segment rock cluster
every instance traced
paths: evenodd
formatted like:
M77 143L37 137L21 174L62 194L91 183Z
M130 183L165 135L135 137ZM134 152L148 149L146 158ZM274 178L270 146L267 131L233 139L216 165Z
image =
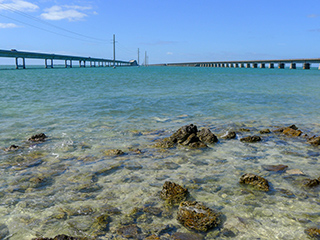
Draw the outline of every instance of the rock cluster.
M261 137L257 136L246 136L248 137L241 138L240 141L243 142L253 143L261 141Z
M186 146L192 148L206 148L208 143L209 144L210 144L218 142L218 138L207 128L201 129L199 132L196 125L191 124L182 127L179 129L173 134L170 137L163 139L155 144L155 147L164 148L171 148L179 144L180 145Z
M47 137L44 133L39 133L41 134L37 134L32 136L27 140L34 142L43 142L45 141Z
M316 187L320 185L320 177L317 179L308 179L306 182L305 186L308 187L313 188L311 187Z
M255 186L259 189L263 191L269 191L269 184L267 180L261 177L250 173L245 173L247 174L242 175L240 179L239 183L243 184L247 184Z
M194 201L186 201L180 203L178 212L177 219L181 224L190 229L198 231L205 232L214 227L218 226L219 222L220 223L219 219L219 215L211 209L205 206L198 202Z

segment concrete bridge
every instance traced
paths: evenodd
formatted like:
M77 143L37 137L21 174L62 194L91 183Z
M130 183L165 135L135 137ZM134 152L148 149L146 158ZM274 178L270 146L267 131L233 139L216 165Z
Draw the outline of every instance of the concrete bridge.
M64 60L66 69L68 67L72 68L73 64L73 61L77 61L79 63L79 67L86 67L87 65L91 67L96 67L96 66L100 67L121 66L137 66L137 62L134 60L129 61L125 61L106 59L98 58L84 57L64 55L30 52L18 51L13 49L11 50L0 50L0 57L11 58L15 58L15 63L16 69L21 68L25 69L26 67L25 59L44 59L45 68L53 68L54 64L54 60ZM22 61L19 65L19 60ZM48 63L49 60L49 65Z
M297 68L297 64L302 64L302 68L305 69L310 69L312 63L313 64L319 64L318 68L320 71L320 58L311 58L309 59L291 59L269 60L262 60L240 61L225 61L203 62L199 62L177 63L157 64L155 65L162 66L181 66L204 67L213 67L236 68L273 68L277 67L280 69L284 69L287 63L288 64L289 64L290 69L295 69Z

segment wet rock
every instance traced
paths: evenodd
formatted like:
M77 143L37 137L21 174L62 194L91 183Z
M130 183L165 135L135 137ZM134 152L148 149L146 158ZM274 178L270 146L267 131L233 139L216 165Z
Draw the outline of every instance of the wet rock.
M287 169L289 167L286 165L278 164L280 165L262 165L262 168L267 171L281 172Z
M212 228L217 227L220 222L219 218L219 214L215 212L211 209L195 201L186 201L180 203L178 212L177 219L182 225L189 229L190 229L198 231L205 232Z
M289 128L285 128L283 131L283 134L293 137L297 137L301 135L302 133L302 131L294 129L290 127L287 127Z
M149 206L150 207L146 207L142 210L145 212L155 216L160 217L162 213L162 210L160 208Z
M188 194L188 190L177 184L173 182L167 181L166 181L163 186L163 188L160 194L160 197L164 200L171 204L178 204L186 199Z
M155 235L151 235L143 239L146 240L159 240L161 239L157 236Z
M32 136L27 140L34 142L43 142L45 141L47 137L44 133L39 133L41 134L37 134Z
M90 236L98 236L105 235L107 233L108 229L108 225L110 221L110 216L109 218L108 214L103 214L99 216L94 220L94 221L91 227L90 234Z
M250 132L250 129L244 128L240 128L239 131L244 132Z
M177 232L173 234L172 237L175 240L202 240L205 238L202 235L193 233L185 233Z
M320 229L318 228L309 228L305 230L305 233L310 237L313 239L320 240Z
M294 126L296 125L292 125L288 127L282 127L274 130L274 132L278 132L282 133L285 129L290 128L294 130L298 130L298 127Z
M6 239L6 237L9 237L9 233L10 235L8 227L4 224L0 224L0 239Z
M136 238L139 233L141 232L140 228L137 227L137 225L133 224L132 225L124 226L118 229L117 232L119 234L126 238Z
M9 151L14 151L19 149L20 147L15 145L11 145L10 147L3 149L8 152Z
M271 133L270 129L264 129L259 131L261 135L262 134L267 134Z
M282 197L290 198L294 198L295 197L294 193L289 190L280 188L277 188L276 191L279 192Z
M289 169L291 170L286 170L286 174L293 175L304 175L304 173L299 169Z
M89 238L83 237L75 237L64 235L59 235L53 238L34 238L31 240L89 240Z
M209 144L212 144L218 142L218 140L217 136L213 134L210 130L211 129L205 128L201 129L197 134L197 135L201 142Z
M107 156L119 156L124 155L124 152L122 150L116 149L112 149L104 151L104 154Z
M258 136L246 136L248 137L241 138L240 141L243 142L253 143L261 141L261 138Z
M314 137L308 140L309 145L310 144L315 146L319 146L320 144L320 137Z
M236 138L236 133L232 131L230 132L228 131L227 133L222 136L221 137L221 138L226 139L232 139Z
M188 147L193 148L207 148L208 146L204 143L197 141L199 142L194 142L188 145Z
M319 179L309 179L307 180L306 181L305 186L311 188L319 186L320 182Z
M246 184L255 186L261 190L265 191L269 191L269 184L267 180L259 176L249 173L242 175L240 179L240 184Z
M177 131L170 137L173 142L176 143L181 143L185 141L191 134L197 134L198 130L197 131L197 126L196 126L192 124L181 127L178 131Z

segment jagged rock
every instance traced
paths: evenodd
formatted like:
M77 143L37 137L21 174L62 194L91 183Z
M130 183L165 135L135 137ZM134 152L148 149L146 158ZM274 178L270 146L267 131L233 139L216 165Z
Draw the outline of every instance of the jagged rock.
M272 132L268 129L264 129L259 131L261 135L262 134L267 134Z
M178 204L186 199L188 194L188 189L184 188L181 186L173 182L167 181L166 181L163 186L163 188L160 194L160 197L164 200L171 204Z
M311 187L316 187L320 185L320 180L319 182L320 177L319 179L308 179L306 182L305 186L308 187L313 188Z
M221 137L221 138L226 139L232 139L236 138L236 133L232 131L230 132L228 131L227 133L222 136Z
M249 173L242 175L239 183L243 184L247 184L252 185L257 187L261 190L265 191L269 191L269 184L267 180L259 176Z
M14 151L19 149L19 146L13 145L11 145L11 146L5 149L5 151Z
M181 224L190 229L198 231L205 232L212 228L217 226L220 222L219 218L219 214L215 212L211 209L195 201L186 201L180 203L178 212L177 219Z
M318 228L309 228L305 230L305 233L310 237L317 240L320 240L320 229Z
M302 131L298 130L288 127L289 128L286 128L283 130L283 134L294 137L297 137L301 135L302 133Z
M172 148L176 146L178 144L192 148L205 148L207 147L206 143L213 143L217 141L218 141L217 138L209 129L205 128L200 131L197 130L197 126L191 124L182 127L169 137L163 139L157 142L156 142L154 146L160 148Z
M201 129L197 134L197 135L201 142L209 144L212 144L218 142L218 138L209 130L211 129L205 128Z
M280 172L285 170L289 167L287 165L283 165L279 164L281 165L262 165L262 168L267 171L268 171Z
M120 228L117 230L118 234L119 234L126 238L136 238L139 233L141 232L140 228L137 227L137 225L133 224L132 225L124 226Z
M309 138L308 143L314 145L315 146L319 146L320 144L320 137L314 137L310 139Z
M44 142L47 137L44 133L39 133L41 134L37 134L32 136L27 140L34 142Z
M243 142L253 143L261 141L261 138L258 136L250 136L242 138L241 137L240 141Z

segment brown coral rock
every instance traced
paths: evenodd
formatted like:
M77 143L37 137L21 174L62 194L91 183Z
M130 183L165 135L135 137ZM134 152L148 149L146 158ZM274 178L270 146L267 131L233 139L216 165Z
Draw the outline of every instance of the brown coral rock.
M269 184L267 180L259 176L249 173L242 175L239 183L243 184L247 184L252 185L257 187L261 190L265 191L269 191Z
M220 222L219 218L219 214L218 214L211 209L195 201L186 201L180 203L178 212L177 219L181 224L190 229L205 232L214 227L218 226L219 222Z
M173 182L167 181L166 181L163 186L163 188L160 194L160 197L168 202L168 203L173 204L177 204L185 200L188 194L188 190Z

